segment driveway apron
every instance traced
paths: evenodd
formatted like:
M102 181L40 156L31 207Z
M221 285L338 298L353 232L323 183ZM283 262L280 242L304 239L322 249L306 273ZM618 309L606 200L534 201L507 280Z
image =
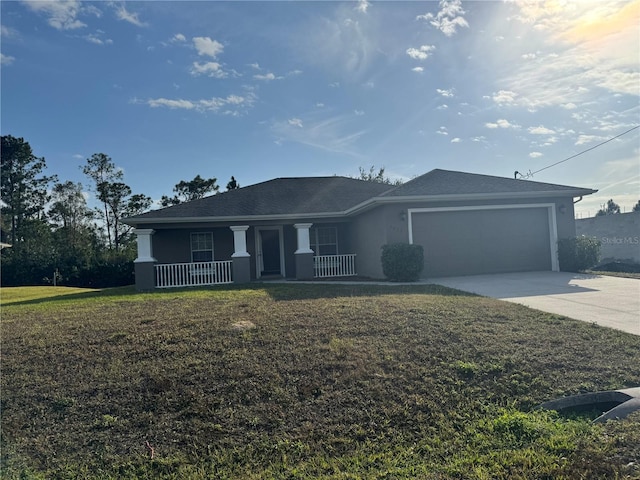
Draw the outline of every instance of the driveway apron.
M522 304L532 308L620 330L640 336L640 279L559 272L527 272L459 277L431 278L428 282L511 302Z

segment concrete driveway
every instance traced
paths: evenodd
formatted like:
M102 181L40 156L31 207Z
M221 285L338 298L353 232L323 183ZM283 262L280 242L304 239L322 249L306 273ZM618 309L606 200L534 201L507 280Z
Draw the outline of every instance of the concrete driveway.
M428 283L433 283L485 296L521 304L540 310L565 316L640 335L640 280L636 279L558 272L527 272L517 273L438 278L428 279Z

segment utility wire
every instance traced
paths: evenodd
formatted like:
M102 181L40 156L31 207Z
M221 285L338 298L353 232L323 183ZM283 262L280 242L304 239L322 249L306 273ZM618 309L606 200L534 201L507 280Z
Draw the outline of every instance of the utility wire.
M596 145L562 160L542 168L534 172L530 172L524 175L516 171L517 174L521 175L521 178L526 179L531 178L533 175L557 165L565 162L581 155L597 148L618 138L629 133L634 130L640 128L640 124L635 126L620 134L606 140Z

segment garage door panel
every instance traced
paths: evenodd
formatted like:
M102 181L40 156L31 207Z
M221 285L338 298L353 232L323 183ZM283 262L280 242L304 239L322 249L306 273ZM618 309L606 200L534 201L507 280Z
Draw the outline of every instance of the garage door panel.
M425 275L430 276L463 275L520 271L551 270L551 255L549 237L548 209L544 207L530 208L426 212L414 212L412 216L413 242L422 245L425 253Z

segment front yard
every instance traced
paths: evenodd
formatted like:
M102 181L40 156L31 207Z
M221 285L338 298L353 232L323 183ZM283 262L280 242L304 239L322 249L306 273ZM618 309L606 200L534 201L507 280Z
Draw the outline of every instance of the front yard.
M408 478L449 479L636 478L640 476L640 414L623 421L593 426L588 415L569 418L534 409L541 402L564 395L640 385L640 337L493 300L433 286L318 285L276 284L165 291L140 295L127 288L98 291L25 288L2 288L1 478Z

